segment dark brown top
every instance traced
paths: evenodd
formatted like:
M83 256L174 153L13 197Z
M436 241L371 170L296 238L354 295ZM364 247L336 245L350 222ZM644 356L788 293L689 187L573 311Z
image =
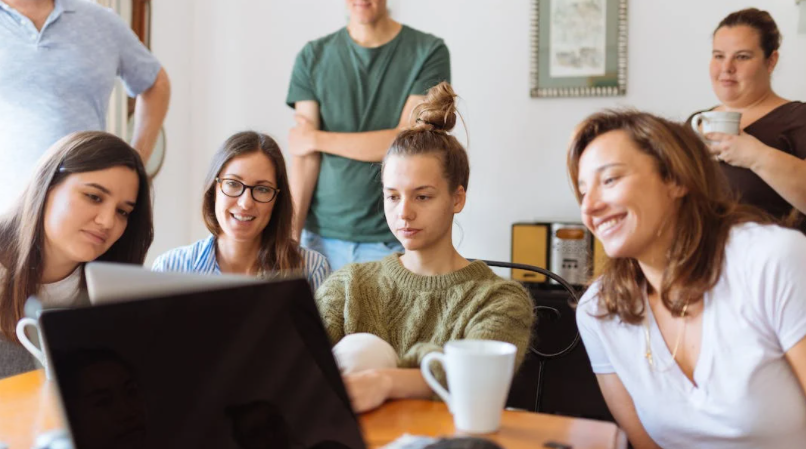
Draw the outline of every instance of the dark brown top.
M806 103L793 101L778 107L746 127L743 131L751 135L766 145L802 159L806 159ZM732 191L738 194L741 202L753 205L762 209L778 218L786 218L793 211L793 206L782 197L762 179L750 169L735 167L720 161L721 167L729 182ZM806 234L806 221L802 216L798 228Z

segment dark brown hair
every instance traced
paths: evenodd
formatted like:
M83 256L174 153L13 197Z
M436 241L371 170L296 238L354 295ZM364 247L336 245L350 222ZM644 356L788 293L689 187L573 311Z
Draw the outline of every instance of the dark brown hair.
M455 103L456 95L448 82L442 82L428 90L426 99L415 108L412 115L416 117L413 126L399 133L388 150L384 160L392 156L431 155L437 156L442 162L444 174L452 193L461 185L467 192L469 178L469 163L467 153L465 149L455 136L448 133L455 127L458 114Z
M781 43L782 37L776 23L768 12L760 10L756 8L747 8L730 14L721 21L715 30L714 34L723 27L747 26L756 30L759 36L760 46L764 52L765 58L769 58L773 52L779 49Z
M639 149L654 160L659 175L664 182L672 182L686 189L686 194L681 198L675 226L676 235L667 254L668 262L663 274L659 294L664 306L674 314L681 314L684 306L701 300L704 293L713 288L721 274L725 246L732 226L749 221L769 223L774 220L762 212L749 206L740 205L730 193L725 178L703 142L690 128L646 113L628 110L607 110L592 115L579 125L570 145L567 157L568 173L578 201L582 202L578 184L580 157L593 140L606 133L618 130L626 132ZM631 258L615 258L608 261L600 278L599 300L607 312L605 316L617 315L625 322L638 324L644 316L643 290L651 291L637 261Z
M205 192L203 197L202 214L206 227L216 237L220 236L222 231L215 214L215 204L217 184L216 179L226 165L234 158L260 152L271 161L275 168L278 192L270 221L262 232L258 262L261 271L266 274L276 271L296 270L302 268L302 258L298 243L291 238L291 229L294 212L284 158L277 143L267 135L251 131L245 131L236 134L227 139L213 157L205 182Z
M17 342L15 330L16 323L23 315L24 304L28 297L38 292L45 263L43 251L45 235L44 228L45 205L49 192L72 174L96 171L122 166L132 169L138 176L138 190L136 204L127 221L126 229L118 240L103 254L97 260L141 265L153 240L153 228L150 184L139 154L124 141L111 134L93 131L70 134L53 144L41 159L22 197L0 223L0 263L5 272L0 285L0 328L7 339Z

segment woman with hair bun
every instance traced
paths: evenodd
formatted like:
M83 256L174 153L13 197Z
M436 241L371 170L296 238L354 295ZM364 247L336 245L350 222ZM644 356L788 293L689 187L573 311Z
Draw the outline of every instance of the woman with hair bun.
M484 339L510 342L517 347L516 366L521 362L528 346L533 319L532 302L521 284L498 277L481 261L470 262L459 254L452 242L453 218L464 209L469 177L468 157L464 148L451 133L457 119L454 92L449 84L443 82L429 90L426 100L415 109L413 126L398 135L384 158L382 172L385 216L389 227L405 249L404 254L393 254L380 261L348 265L332 275L317 292L317 302L345 381L355 412L371 410L392 398L428 398L433 395L418 369L422 358L451 340Z
M718 159L734 193L745 203L758 207L806 233L806 220L802 217L806 210L806 157L806 103L784 99L771 90L771 77L779 59L781 35L775 22L768 12L750 8L731 13L722 20L714 32L710 76L713 89L721 104L710 110L741 112L740 134L708 133L710 152Z

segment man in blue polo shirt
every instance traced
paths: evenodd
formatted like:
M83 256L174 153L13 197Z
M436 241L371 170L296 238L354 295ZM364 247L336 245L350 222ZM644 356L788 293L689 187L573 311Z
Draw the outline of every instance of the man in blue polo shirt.
M24 188L38 159L55 141L72 132L88 130L104 130L109 100L116 77L120 76L128 94L136 99L134 135L131 143L147 161L153 148L167 111L170 94L170 87L167 75L160 64L138 39L126 23L111 10L84 0L0 0L0 176L6 189L0 197L0 214L4 213Z

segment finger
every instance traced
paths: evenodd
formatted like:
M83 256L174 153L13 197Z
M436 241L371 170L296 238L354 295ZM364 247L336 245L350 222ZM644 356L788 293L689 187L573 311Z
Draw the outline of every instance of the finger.
M711 133L707 133L703 136L708 140L713 141L721 141L728 137L729 135L723 133L717 132L709 132Z

